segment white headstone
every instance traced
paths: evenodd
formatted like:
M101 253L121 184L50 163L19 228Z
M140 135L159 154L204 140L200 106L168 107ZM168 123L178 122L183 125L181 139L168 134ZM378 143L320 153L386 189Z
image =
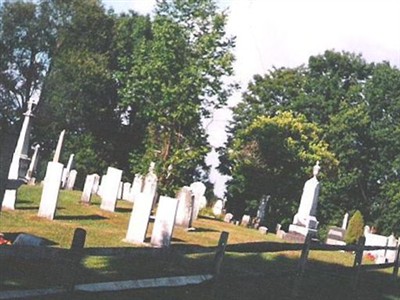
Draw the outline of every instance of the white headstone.
M223 201L220 199L218 200L217 200L212 209L214 215L218 217L219 216L222 214L223 205Z
M178 199L162 196L161 197L158 206L156 216L151 238L151 244L156 247L168 247L170 244L173 232L178 203Z
M143 176L139 174L135 174L135 177L132 184L130 196L130 200L128 200L132 202L134 201L136 196L142 192L143 186Z
M302 234L305 233L308 229L317 230L318 222L316 218L316 214L318 199L320 185L317 176L320 169L318 161L317 164L313 168L313 176L311 179L307 180L304 186L302 195L298 211L293 220L293 225L289 230L293 229L293 232L297 228L296 226L304 227L304 232L298 232Z
M180 226L185 228L189 228L192 214L192 200L191 191L190 187L186 186L182 187L178 193L177 197L178 201L178 205L177 214L175 222L177 226Z
M63 188L67 188L68 180L70 179L68 179L70 175L70 170L71 172L74 156L74 154L71 154L68 161L67 166L64 170L62 178L62 186Z
M75 183L77 175L77 171L75 170L71 170L69 173L69 175L67 179L66 188L66 190L73 190L74 188Z
M257 216L260 225L264 225L266 220L266 210L268 202L270 198L269 194L268 196L263 196L260 202L259 207L257 212Z
M43 217L48 219L53 220L55 214L58 198L60 188L63 169L63 164L56 162L49 162L47 168L45 178L38 215L39 217Z
M193 221L197 219L200 209L200 202L203 195L204 197L204 194L206 190L206 186L201 182L195 182L191 184L190 187L192 191L193 198L193 202L192 219Z
M205 196L203 195L200 199L199 208L200 210L204 209L207 205L207 200Z
M153 195L153 197L155 196L157 188L157 183L158 179L155 173L154 172L154 167L155 165L153 161L150 165L148 174L145 176L144 180L143 193L147 193Z
M38 160L38 154L40 147L41 146L37 144L34 148L34 153L31 160L26 176L26 178L28 181L29 182L32 178L36 169Z
M230 223L233 217L233 214L231 213L227 213L224 218L224 222Z
M131 198L130 196L131 194L131 183L129 182L124 182L123 185L123 190L122 194L123 192L122 199L124 200L128 200L128 202Z
M143 243L145 239L152 207L153 202L150 194L140 193L136 197L134 206L133 207L129 222L129 224L125 240L124 241L131 243Z
M93 187L95 180L95 174L91 174L93 175L87 175L85 181L84 188L81 197L81 202L85 203L86 204L90 204Z
M94 178L94 181L92 190L92 194L97 194L99 189L100 181L100 176L97 174L92 174Z
M249 224L251 219L250 215L243 215L241 222L241 226L247 227Z
M117 199L122 199L123 193L123 182L121 181L119 185L117 196Z
M101 197L102 199L100 208L107 211L114 212L115 210L118 193L122 175L122 170L117 169L112 167L108 167L107 174L105 181L101 186L102 188Z
M57 145L53 159L53 162L58 162L60 158L61 154L62 148L65 132L65 130L63 130L60 134Z
M346 230L347 228L348 221L349 215L347 212L344 216L342 224L342 229Z

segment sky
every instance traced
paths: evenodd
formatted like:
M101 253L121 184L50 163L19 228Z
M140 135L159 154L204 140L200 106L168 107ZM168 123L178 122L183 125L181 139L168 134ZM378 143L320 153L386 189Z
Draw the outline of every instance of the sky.
M265 0L218 0L217 2L221 9L226 9L229 16L228 23L226 28L229 35L236 36L236 47L234 51L236 58L234 66L235 74L234 80L240 84L241 88L229 101L230 106L234 105L240 100L240 96L249 82L255 74L265 74L274 67L295 67L306 64L310 56L321 54L326 50L344 51L361 54L367 62L377 62L388 61L394 66L400 67L400 1L395 0ZM210 134L209 141L214 148L222 146L226 140L225 127L231 116L228 108L215 111L213 121L207 127ZM151 14L156 0L102 0L106 7L113 7L117 13L131 9L143 14ZM211 181L215 183L215 193L222 198L225 185L226 178L214 170L210 176ZM207 162L217 165L217 155L213 150L207 158Z

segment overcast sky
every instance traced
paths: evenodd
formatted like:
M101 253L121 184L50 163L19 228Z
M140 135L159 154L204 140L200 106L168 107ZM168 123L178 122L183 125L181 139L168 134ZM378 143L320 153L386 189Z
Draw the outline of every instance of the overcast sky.
M227 27L228 34L236 36L236 47L235 78L241 85L243 90L254 74L264 74L273 67L295 67L306 64L310 56L321 54L326 50L346 51L361 54L369 62L377 62L388 61L393 65L400 66L400 0L254 0L219 0L218 4L229 12L229 19ZM143 14L150 14L153 9L155 0L103 0L107 8L111 6L118 12L132 9ZM225 121L230 115L225 109L215 112L214 122L208 126L210 137L210 143L215 147L222 146L226 139L224 131ZM212 171L211 178L216 184L216 192L219 196L223 196L224 178ZM241 91L232 98L231 103L238 101ZM216 153L209 155L209 161L215 161Z

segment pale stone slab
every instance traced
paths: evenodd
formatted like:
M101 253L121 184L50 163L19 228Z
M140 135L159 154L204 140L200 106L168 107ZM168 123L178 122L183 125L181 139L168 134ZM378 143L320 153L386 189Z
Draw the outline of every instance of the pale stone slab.
M95 180L95 174L91 175L87 175L85 181L84 188L81 197L81 202L85 203L86 204L90 204L93 187Z
M167 247L170 245L174 228L178 204L178 199L173 198L164 196L161 196L158 206L154 225L151 238L151 244L156 247Z
M227 213L224 218L224 222L230 223L233 218L233 214L229 213Z
M140 193L136 197L135 201L130 218L126 237L124 241L131 243L143 243L145 239L152 207L152 197L150 194Z
M122 199L125 200L130 201L131 197L130 198L131 190L131 183L129 182L124 182L123 184Z
M139 174L135 174L135 177L132 184L131 188L130 201L134 201L136 196L142 192L143 188L143 176Z
M176 218L175 223L178 226L186 228L189 228L192 214L192 200L191 191L190 187L185 186L181 188L181 189L178 193L177 197L178 201L178 206Z
M192 214L192 219L193 221L197 219L200 210L201 198L203 197L206 190L206 186L201 182L195 182L190 185L191 191L192 189L192 194L194 198Z
M96 174L92 174L94 177L94 181L92 190L92 194L97 194L99 189L100 181L100 175Z
M63 168L63 164L56 162L49 162L47 168L45 178L38 215L39 217L43 217L53 221L55 215L58 198L61 183Z
M251 219L250 215L243 215L241 222L241 226L247 227L249 224Z
M103 210L113 212L115 211L116 203L118 195L119 188L122 176L122 170L117 169L112 167L108 167L107 174L105 181L101 186L102 188L101 196L102 200L100 208Z
M77 175L77 171L75 170L71 170L69 173L67 180L66 186L66 190L73 190L74 188L75 183Z
M218 216L217 217L221 215L222 213L223 205L223 201L220 199L216 201L212 209L214 216Z

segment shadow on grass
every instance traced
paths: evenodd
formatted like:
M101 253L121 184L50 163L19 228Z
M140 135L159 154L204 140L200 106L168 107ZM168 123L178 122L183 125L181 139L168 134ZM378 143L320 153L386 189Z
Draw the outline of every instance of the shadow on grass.
M56 216L55 219L58 220L70 220L74 221L89 220L102 220L107 219L109 218L99 215L68 215L66 216Z
M118 292L86 293L77 293L66 295L43 297L39 299L100 299L188 299L192 300L217 299L302 299L329 299L336 300L357 299L370 300L399 299L400 292L399 281L395 284L392 280L390 274L376 271L361 274L358 287L355 291L352 286L352 269L343 267L339 272L337 266L317 261L311 261L308 265L304 276L300 281L296 274L298 259L281 254L261 253L238 253L228 252L225 257L222 268L222 273L217 283L209 282L193 286L136 290ZM198 274L202 274L212 272L214 254L200 255L180 255L175 253L162 256L153 256L150 251L134 257L88 257L82 260L76 271L78 283L100 282ZM19 274L29 274L31 282L41 283L46 282L50 286L62 285L72 279L67 275L72 273L71 266L64 265L57 267L44 263L36 265L18 263L11 268L14 276ZM6 261L4 267L0 269L1 277L0 289L6 287L4 275L8 276L10 282L12 278L4 271L10 267ZM38 272L46 270L40 280L33 273L34 269ZM296 295L293 290L296 282L299 288Z
M39 206L21 206L23 207L18 207L15 209L20 210L38 210L39 208Z
M193 230L188 231L188 233L193 233L208 232L219 232L219 230L207 228L201 227L197 227L199 228L196 228Z
M132 212L132 208L116 207L115 210L115 212L126 213L130 213Z

